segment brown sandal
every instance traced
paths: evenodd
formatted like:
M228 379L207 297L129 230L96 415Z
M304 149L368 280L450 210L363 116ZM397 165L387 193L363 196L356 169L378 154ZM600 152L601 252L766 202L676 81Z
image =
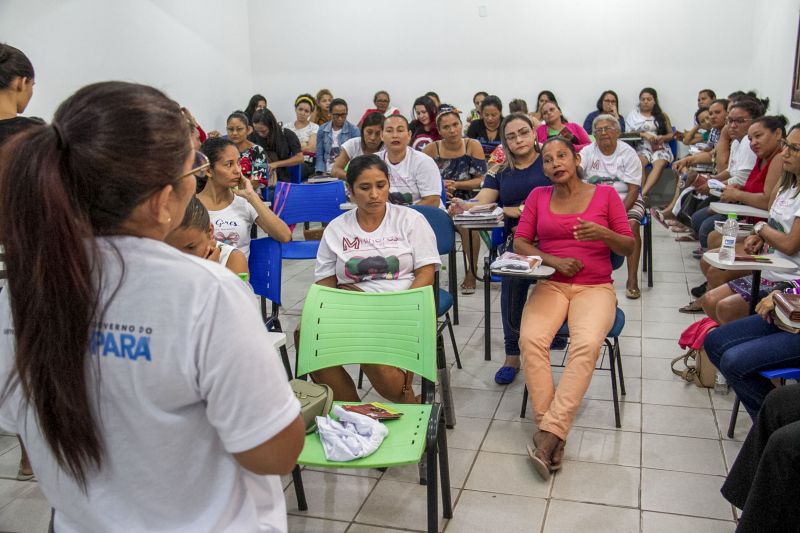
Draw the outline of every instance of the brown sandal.
M533 463L534 468L539 475L546 481L550 478L551 474L552 463L544 457L544 452L533 445L529 443L527 446L527 452Z
M703 309L699 299L697 299L684 306L679 309L679 312L689 314L694 313L703 312Z

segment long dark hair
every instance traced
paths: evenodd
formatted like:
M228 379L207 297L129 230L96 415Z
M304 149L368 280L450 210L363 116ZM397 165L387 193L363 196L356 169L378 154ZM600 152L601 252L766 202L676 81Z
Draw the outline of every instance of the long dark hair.
M252 120L257 107L258 102L262 100L266 103L267 99L263 95L259 94L254 94L250 99L247 106L244 111L248 118Z
M18 77L34 79L34 69L32 64L28 58L23 52L16 48L6 44L0 43L0 89L4 89L8 87L14 79Z
M657 92L654 88L646 87L640 91L639 96L641 99L642 94L647 93L653 97L654 101L654 106L652 112L652 114L655 120L655 124L657 128L657 133L660 135L667 135L667 123L666 118L659 104Z
M362 122L360 129L361 135L361 142L362 151L366 149L364 138L364 132L366 127L375 126L380 126L382 130L383 121L385 117L381 113L377 112L374 112L367 115ZM379 148L383 146L382 141Z
M548 97L549 101L558 104L555 94L549 90L541 90L537 96L536 101L536 112L541 112L541 106L538 101L540 100L542 95L546 95Z
M100 302L101 288L122 280L106 280L95 236L120 234L122 225L136 207L154 193L176 181L191 150L190 129L177 104L155 88L124 82L104 82L83 87L58 107L51 126L35 126L15 136L0 151L0 239L5 247L9 297L15 342L15 371L4 386L2 401L19 385L26 401L34 409L39 428L58 464L72 476L85 492L88 472L101 466L105 451L89 391L97 379L96 359L89 357L91 330L101 319L108 302Z
M253 142L261 145L266 151L276 152L279 154L284 153L288 153L289 149L287 140L282 127L278 122L274 115L270 110L265 108L257 111L253 114L252 124L262 124L268 127L267 137L263 138L254 131L248 138Z
M615 99L617 110L619 110L619 98L616 92L612 90L605 90L600 96L597 101L596 105L596 109L601 113L603 113L603 106L602 106L605 96L609 94L613 96Z
M437 107L433 100L429 96L425 95L418 98L414 101L412 115L416 117L416 106L421 105L425 108L430 118L430 130L425 132L435 137L438 133L438 129L436 123ZM416 135L420 130L424 131L424 127L419 120L415 118L411 122L409 126L412 133L412 137Z

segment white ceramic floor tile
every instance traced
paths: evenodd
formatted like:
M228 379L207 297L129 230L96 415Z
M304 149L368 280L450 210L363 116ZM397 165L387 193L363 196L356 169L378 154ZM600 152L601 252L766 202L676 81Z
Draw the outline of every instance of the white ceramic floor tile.
M327 533L344 533L351 523L345 522L319 519L308 517L288 515L288 528L289 532Z
M332 474L304 470L302 476L308 507L307 511L298 511L294 484L290 485L284 492L288 513L304 516L335 520L352 521L364 500L378 481L373 478Z
M538 531L543 520L547 503L544 499L466 490L461 493L452 521L448 522L447 533L469 533L495 531L499 532Z
M545 520L544 533L583 533L589 531L596 533L639 533L639 513L637 509L615 507L604 505L599 505L552 499ZM536 531L529 529L525 531Z
M569 460L610 464L635 467L639 467L641 462L641 434L637 432L574 427L567 438L564 458Z
M522 496L546 498L549 494L551 481L543 482L534 469L528 456L483 452L479 452L476 462L464 488L466 489Z
M720 442L716 439L701 439L666 435L642 434L642 466L648 468L724 476L726 472Z
M669 405L687 407L710 408L711 404L707 390L696 387L695 385L683 382L673 382L658 380L650 380L642 379L642 402L646 404Z
M644 511L642 514L642 533L664 533L687 532L718 533L733 533L735 529L735 523L731 521L723 521L684 516Z
M365 502L357 516L356 521L364 524L400 528L408 528L423 530L427 528L427 486L384 479L380 481ZM446 521L442 518L441 487L437 487L439 527L440 532L444 527ZM456 501L457 491L451 491L452 504Z
M715 439L719 437L713 410L706 408L694 408L660 405L642 404L642 432Z
M639 486L640 470L636 468L613 465L564 460L562 469L556 474L551 497L558 499L632 507L639 507Z
M650 469L644 468L642 472L642 510L647 510L725 520L729 520L733 518L731 505L724 500L719 491L725 477Z

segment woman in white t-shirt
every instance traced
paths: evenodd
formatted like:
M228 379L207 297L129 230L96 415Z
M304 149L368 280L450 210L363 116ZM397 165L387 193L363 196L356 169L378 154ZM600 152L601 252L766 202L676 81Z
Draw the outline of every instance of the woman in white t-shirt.
M341 179L345 179L346 175L346 168L351 160L361 155L366 155L376 153L383 147L383 143L381 139L381 131L384 118L382 114L376 112L367 115L362 121L360 128L361 133L360 137L349 139L342 144L342 149L335 161L331 172L332 176Z
M187 207L180 225L168 234L165 240L166 243L186 253L199 257L217 262L239 276L244 275L246 280L249 276L248 258L234 246L214 240L214 228L210 221L209 213L197 197L193 197Z
M436 244L436 236L423 215L410 208L389 204L389 170L381 158L374 154L357 157L350 162L346 177L351 199L358 207L334 219L326 228L320 244L315 271L315 282L323 286L368 292L388 292L432 285L436 267L441 264ZM361 365L364 371L379 394L393 402L414 403L416 399L411 388L410 375L398 368L380 365ZM325 383L333 387L335 399L343 401L359 401L359 396L352 379L343 367L333 367L315 373L315 381Z
M0 157L0 210L8 283L0 295L0 427L21 434L43 492L54 509L54 530L60 533L93 532L193 532L287 531L285 505L279 476L292 471L305 437L299 408L249 290L224 267L180 252L161 241L178 225L195 190L195 174L208 166L207 158L191 149L190 129L177 104L155 88L124 82L104 82L83 87L58 107L51 125L35 126L6 144Z
M309 94L301 94L295 100L294 105L296 117L295 121L289 124L286 128L295 133L299 139L304 156L304 163L303 176L306 177L314 173L314 155L316 151L316 137L320 126L311 120L311 116L316 107L315 99Z
M443 187L442 179L435 161L429 156L410 147L409 143L411 135L408 120L402 115L393 115L384 119L382 129L381 136L384 146L377 154L388 166L390 175L390 199L391 203L403 205L413 204L428 205L441 208L441 195Z
M250 181L243 178L239 160L239 152L235 144L227 139L216 138L207 140L201 145L201 150L211 162L207 172L208 180L206 186L197 196L209 212L215 240L235 247L249 257L249 245L251 238L251 227L255 223L269 236L281 242L288 242L291 238L291 232L287 225L270 210L254 190Z

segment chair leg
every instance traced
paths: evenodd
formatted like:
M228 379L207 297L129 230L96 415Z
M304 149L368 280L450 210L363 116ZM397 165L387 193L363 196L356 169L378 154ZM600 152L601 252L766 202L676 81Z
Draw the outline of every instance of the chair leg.
M447 326L451 340L452 346L453 346L456 363L458 370L463 368L461 363L458 349L456 344L456 340L454 335L453 324L450 320L449 313L445 313L445 322Z
M527 385L524 385L522 402L520 414L520 418L525 418L526 411L528 399L528 392Z
M444 409L444 414L446 426L451 429L456 425L456 418L453 404L452 391L450 385L450 370L446 363L444 355L444 350L443 335L437 334L437 357L438 379L440 390L441 401Z
M611 380L615 419L615 424L617 428L621 427L619 408L619 403L616 376L616 366L612 358L610 366L610 370ZM614 354L613 347L607 338L605 341L609 353Z
M740 405L740 401L737 395L734 403L727 433L728 438L733 438L739 410Z
M619 346L619 339L614 337L614 356L612 359L612 365L615 358L616 360L618 371L618 378L620 386L621 395L625 396L626 394L621 356L621 352Z
M449 291L453 298L453 324L458 325L459 323L458 294L459 291L457 285L456 258L455 249L448 254L448 268L450 271L448 275Z
M308 509L307 503L305 495L303 483L301 475L300 466L296 465L292 472L292 476L295 488L296 497L298 505L298 509L301 511L307 511Z
M452 518L452 506L450 486L449 460L445 428L440 416L439 424L439 428L437 436L437 444L439 459L439 466L441 485L441 489L443 508L443 517L447 519Z
M644 245L647 249L648 283L648 287L653 288L653 263L652 240L652 219L649 219L645 231L645 241Z
M359 374L357 387L360 391L363 387L363 381L364 373L362 369L360 369L359 372Z
M491 360L491 339L490 341L491 327L490 322L491 316L490 293L490 287L491 278L489 257L487 256L484 260L484 272L483 276L484 292L484 312L485 316L484 321L484 342L485 360L487 361Z
M428 514L427 518L428 528L428 533L438 533L438 505L437 482L437 456L436 445L429 446L426 453L427 457L427 502Z

